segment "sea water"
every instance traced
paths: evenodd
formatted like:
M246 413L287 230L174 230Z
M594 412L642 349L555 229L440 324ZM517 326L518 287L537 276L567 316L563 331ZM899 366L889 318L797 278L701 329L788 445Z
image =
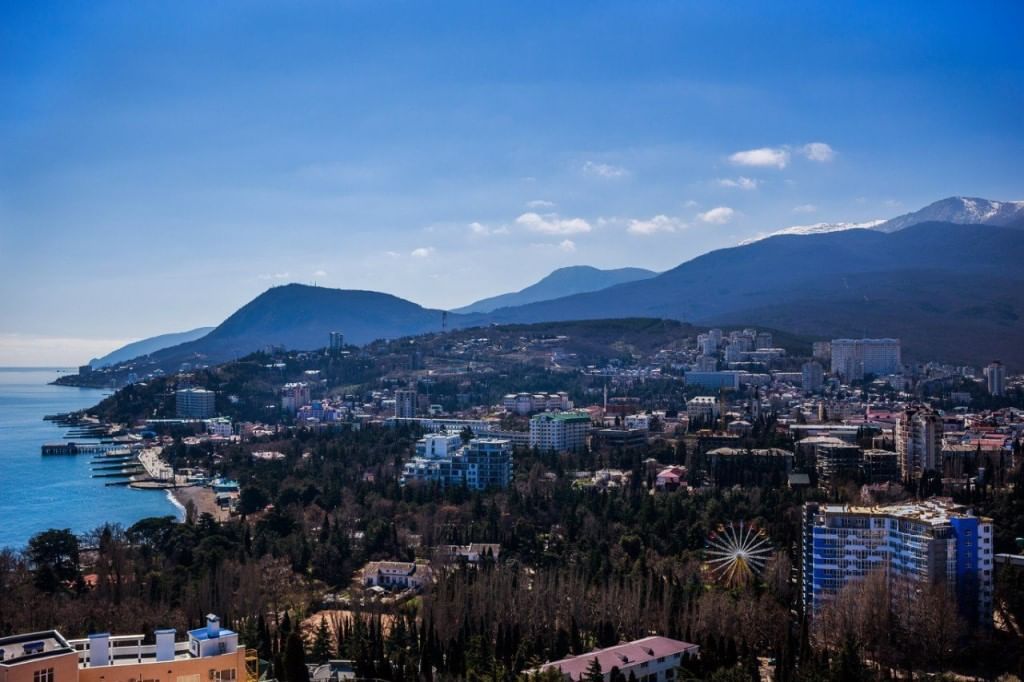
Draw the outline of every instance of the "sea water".
M133 490L125 486L108 486L104 484L118 479L90 477L92 454L41 456L41 445L48 442L85 441L81 438L68 438L66 429L42 419L46 415L69 412L92 406L110 394L110 390L56 386L49 384L60 375L60 371L51 369L16 369L0 368L0 547L23 548L32 535L51 528L67 528L78 535L108 523L118 523L126 527L145 517L173 515L181 519L182 513L164 490Z

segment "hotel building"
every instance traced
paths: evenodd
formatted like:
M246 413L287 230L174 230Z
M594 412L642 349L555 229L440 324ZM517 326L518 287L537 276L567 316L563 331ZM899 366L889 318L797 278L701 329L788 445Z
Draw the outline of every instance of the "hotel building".
M586 446L591 424L590 416L584 412L560 412L556 413L543 413L530 418L530 446L544 452L565 452L579 450Z
M831 372L840 376L846 380L862 380L866 374L881 376L900 373L902 369L901 362L901 344L899 339L886 338L878 339L866 339L836 339L831 341Z
M219 618L210 614L205 627L189 631L187 639L176 642L174 629L155 630L155 644L143 644L144 636L140 634L130 635L91 634L87 638L67 640L55 630L18 635L0 638L0 682L233 682L238 681L255 682L258 676L255 654L239 645L237 633L220 627Z
M909 584L945 585L956 595L958 606L965 618L984 624L991 624L993 609L993 530L991 519L976 516L966 507L942 499L932 499L923 502L878 506L855 506L838 504L806 503L804 510L802 573L802 596L805 612L812 616L846 586L876 571L883 571L890 587Z
M175 391L176 403L176 417L181 418L204 419L216 416L215 399L216 392L200 388L185 388Z

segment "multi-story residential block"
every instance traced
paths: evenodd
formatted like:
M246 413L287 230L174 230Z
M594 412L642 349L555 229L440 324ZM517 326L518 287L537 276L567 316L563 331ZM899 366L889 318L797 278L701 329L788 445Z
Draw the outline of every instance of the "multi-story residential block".
M525 415L543 411L562 411L572 409L573 403L569 398L568 393L563 391L555 393L540 393L534 394L526 393L506 394L502 401L502 407L508 412Z
M667 682L675 679L675 672L689 657L697 658L700 646L660 636L652 636L560 660L546 663L535 669L527 671L527 676L553 670L558 671L565 679L574 682L589 679L588 672L596 659L600 666L603 679L611 682L613 669L617 669L623 679L629 678L649 682Z
M707 389L716 389L723 388L737 391L740 387L741 379L746 376L750 376L748 373L740 371L713 371L709 372L693 371L688 371L684 376L685 385L698 386Z
M956 596L959 609L968 619L985 624L992 619L993 553L993 532L991 519L974 515L969 508L945 500L933 499L925 502L868 507L837 504L807 503L804 510L802 595L806 614L816 614L845 587L875 572L881 572L891 589L919 588L925 585L945 586Z
M860 468L864 479L869 483L883 483L889 481L896 481L900 479L900 472L898 454L892 451L879 449L869 449L862 452Z
M941 416L928 408L918 407L908 409L897 415L894 431L894 437L901 475L906 480L916 478L928 471L934 471L939 468L942 443L943 423Z
M1006 377L1005 366L999 361L994 361L984 368L984 374L989 394L993 396L1001 396L1005 395L1005 375Z
M176 402L176 417L181 418L203 419L216 416L215 399L216 392L200 388L184 388L176 390L175 394Z
M311 402L310 386L304 382L291 382L285 384L281 390L281 403L282 409L286 412L294 414L303 406Z
M699 421L705 424L711 424L717 419L720 413L720 409L718 399L712 396L696 396L688 400L686 409L688 418L692 421Z
M590 416L584 412L550 412L536 415L530 419L530 447L543 451L567 452L581 449L586 446L591 424Z
M850 472L857 473L862 462L862 452L860 447L839 441L841 442L820 444L815 449L816 460L815 465L819 481L830 483L839 475Z
M824 368L819 362L812 360L803 364L801 368L801 386L804 392L813 393L821 391L824 383Z
M329 333L329 349L332 354L340 352L344 346L344 333L337 331L333 331Z
M512 481L513 463L513 448L511 442L505 439L493 438L473 438L466 446L462 454L462 463L466 485L471 489L478 490L508 487Z
M715 372L718 368L718 361L716 357L712 355L700 355L696 360L693 366L693 370L697 372Z
M417 391L410 389L399 389L395 391L395 416L398 418L415 418L417 409Z
M404 465L400 481L401 486L411 483L436 483L443 486L453 486L464 485L471 489L478 490L507 487L512 482L513 460L513 447L510 440L498 438L474 438L464 446L459 434L428 434L416 443L416 454Z
M145 636L141 634L112 636L108 633L94 633L83 639L68 640L55 630L11 636L0 638L0 682L136 682L140 680L162 680L181 682L231 682L244 680L254 682L259 677L254 656L247 666L247 650L238 643L238 633L220 627L219 617L210 614L205 627L189 631L187 640L176 641L176 631L172 629L155 630L155 644L144 644Z
M755 350L774 348L772 333L763 331L757 333L754 344Z
M902 369L901 360L901 344L899 339L886 338L872 339L835 339L830 342L831 372L847 380L862 380L866 374L881 376L900 373Z
M816 360L823 362L830 362L831 358L831 344L827 341L820 341L812 343L812 357Z

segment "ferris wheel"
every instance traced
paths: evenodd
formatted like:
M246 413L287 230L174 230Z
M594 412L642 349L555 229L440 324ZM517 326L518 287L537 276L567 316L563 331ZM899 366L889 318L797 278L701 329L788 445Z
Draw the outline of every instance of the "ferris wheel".
M731 587L747 584L762 572L773 551L766 532L741 521L738 526L732 523L721 525L709 535L705 552L708 557L705 564L713 578Z

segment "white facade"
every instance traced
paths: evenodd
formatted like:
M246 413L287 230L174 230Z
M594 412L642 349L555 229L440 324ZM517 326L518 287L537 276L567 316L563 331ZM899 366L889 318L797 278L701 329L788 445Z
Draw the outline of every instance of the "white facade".
M803 391L810 393L818 392L822 389L824 380L824 368L818 361L809 361L802 365L801 379Z
M831 341L831 372L840 376L846 380L862 380L867 373L879 376L902 373L900 340L891 338L866 339L836 339Z
M994 361L984 368L984 373L989 394L993 396L1001 396L1005 395L1005 367L1000 361Z
M191 418L202 419L212 417L216 415L215 402L215 392L199 388L189 388L176 390L176 414L178 418Z
M627 415L624 420L624 425L626 429L632 429L649 430L650 426L650 415L642 414L636 414L632 415Z
M579 450L586 446L591 423L589 415L585 413L573 412L561 412L559 413L544 413L534 416L530 421L530 446L539 450L561 452Z
M281 406L284 411L295 414L301 407L311 403L311 397L309 385L304 382L292 382L284 385L281 390Z
M524 415L542 411L555 411L572 409L573 404L566 392L558 392L556 393L539 393L535 394L525 393L507 394L503 397L502 406L505 411L517 414Z
M416 416L417 394L415 390L407 389L400 389L395 391L395 416L398 418L413 418Z
M697 396L687 401L687 415L690 420L700 420L707 424L712 422L719 416L720 412L718 400L714 397L710 396Z

